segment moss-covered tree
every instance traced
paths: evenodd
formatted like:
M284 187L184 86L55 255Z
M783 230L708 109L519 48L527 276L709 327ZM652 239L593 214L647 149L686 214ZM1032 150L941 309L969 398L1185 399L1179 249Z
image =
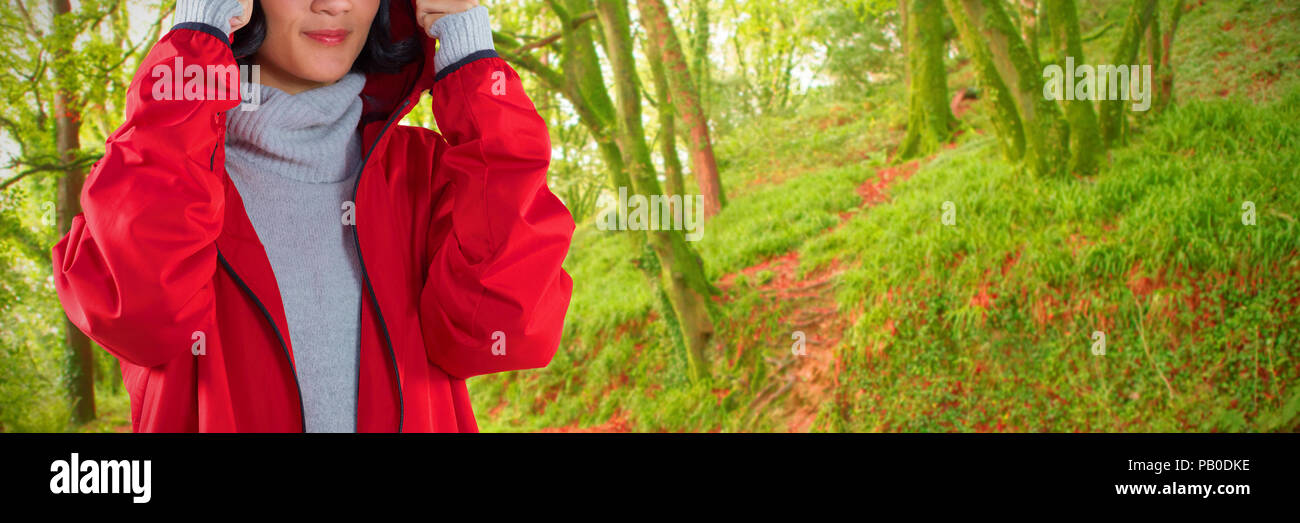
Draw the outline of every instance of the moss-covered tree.
M1103 152L1096 115L1091 100L1062 100L1065 110L1065 114L1070 127L1070 147L1069 172L1087 175L1096 173ZM1072 58L1074 64L1086 63L1083 49L1075 0L1045 0L1045 11L1051 33L1052 50L1058 57L1059 66L1065 67L1067 58Z
M1168 23L1162 38L1163 43L1160 58L1160 71L1157 77L1158 85L1155 95L1155 111L1162 111L1172 101L1173 93L1174 72L1171 63L1171 58L1175 35L1182 17L1185 11L1185 0L1177 0L1171 9Z
M682 230L651 230L645 234L660 267L664 290L671 304L684 339L691 375L696 379L708 380L710 375L708 349L714 333L714 325L708 306L708 296L715 292L704 273L702 260L686 240ZM605 45L616 92L618 120L616 138L632 183L632 193L644 196L662 194L646 140L641 118L640 94L632 51L632 41L626 0L596 0L596 10L604 29Z
M718 213L726 201L714 155L708 120L703 110L695 83L663 0L637 0L638 9L650 40L660 46L660 53L667 76L673 102L686 129L692 171L705 202L704 215L706 219Z
M1040 28L1040 22L1042 18L1042 6L1040 0L1019 0L1019 5L1022 37L1031 55L1037 59L1040 55L1040 44L1039 40Z
M905 23L906 53L908 76L908 123L905 136L898 149L897 158L902 159L928 154L936 150L949 139L954 121L948 102L947 75L944 60L946 41L943 28L944 10L941 0L903 0L907 19Z
M1024 143L1024 161L1035 174L1046 175L1061 172L1066 165L1069 130L1057 106L1043 96L1043 72L1036 58L1032 56L1006 11L1002 0L946 0L949 12L968 52L979 55L977 70L985 80L986 85L1001 82L1009 94L1020 122Z
M958 25L958 33L962 47L971 60L976 72L976 77L991 107L991 120L1000 149L1005 159L1009 161L1019 161L1023 158L1025 143L1023 129L1010 92L994 65L988 46L983 45L977 31L971 30L962 30ZM953 16L955 26L958 20ZM899 2L905 5L907 0Z
M624 187L632 185L622 162L622 155L615 141L616 112L607 88L596 49L594 23L596 16L591 0L549 0L548 5L560 21L561 29L557 34L526 43L500 32L494 32L495 45L502 57L513 65L530 73L547 89L559 93L569 102L580 121L588 130L595 141L612 187ZM532 55L532 51L551 44L559 46L559 70Z
M682 164L677 149L676 126L676 114L662 59L660 47L647 40L642 40L651 73L659 124L658 143L664 167L665 187L666 195L685 195Z
M57 201L59 234L66 234L70 229L74 217L81 212L80 197L85 178L85 168L76 161L82 153L80 140L81 112L73 76L68 70L72 64L68 57L73 41L69 31L76 31L70 0L49 0L51 12L55 15L51 31L56 40L67 45L55 49L53 54L55 134L58 159L65 164L58 186ZM69 321L64 321L65 343L69 353L70 395L73 400L75 421L82 423L95 419L94 356L90 339Z
M547 5L560 21L560 33L525 43L510 35L499 32L493 34L498 50L504 59L535 76L546 88L561 93L595 139L613 189L626 188L631 195L663 195L650 155L641 119L640 88L632 55L632 41L626 1L548 0ZM650 263L640 265L649 271L649 283L660 302L673 339L679 340L686 351L692 377L708 379L707 347L713 336L714 328L706 296L717 292L705 275L702 261L680 231L661 230L641 233L641 243L650 253ZM553 45L559 46L559 69L532 55L531 51ZM600 44L609 62L617 102L611 97L597 50Z
M1154 15L1157 5L1157 0L1132 0L1122 35L1111 58L1110 64L1121 66L1136 64L1143 36ZM1108 149L1122 142L1127 120L1123 111L1128 102L1103 98L1099 105L1099 126L1103 143ZM1099 75L1097 89L1102 92L1105 78ZM1106 85L1104 89L1109 92L1110 86Z

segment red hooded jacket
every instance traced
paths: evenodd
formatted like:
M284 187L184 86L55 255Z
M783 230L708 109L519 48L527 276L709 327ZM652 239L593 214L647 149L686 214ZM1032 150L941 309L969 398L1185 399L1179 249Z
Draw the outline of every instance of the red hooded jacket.
M551 151L547 129L513 70L491 50L477 53L433 75L434 40L424 37L425 59L394 74L370 74L362 94L364 106L360 127L365 157L354 195L355 226L349 226L361 261L362 287L360 362L356 420L357 432L477 432L465 379L480 374L546 366L556 352L572 289L572 280L562 268L574 227L572 216L545 184ZM237 77L207 86L202 100L159 100L151 94L162 77L149 74L157 65L235 66L227 36L209 25L178 24L149 51L127 93L125 123L107 139L106 151L87 178L80 198L84 212L73 219L70 232L53 248L54 279L60 300L71 322L120 360L132 408L132 427L137 432L297 432L305 428L291 340L272 267L224 166L225 113L241 102L221 99L220 92L238 92ZM396 124L430 88L433 113L442 133ZM397 39L418 32L407 9L393 9L391 32Z

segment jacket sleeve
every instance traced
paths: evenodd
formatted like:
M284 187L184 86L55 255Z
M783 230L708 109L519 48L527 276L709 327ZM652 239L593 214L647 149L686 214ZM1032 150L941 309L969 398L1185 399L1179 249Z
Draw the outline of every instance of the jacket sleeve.
M551 149L547 127L523 89L517 73L489 50L483 56L463 64L438 79L432 90L433 115L448 144L435 160L435 179L445 176L450 192L435 204L430 231L431 262L421 297L421 321L429 360L454 377L461 378L502 371L544 367L550 362L558 347L574 283L562 267L575 226L571 214L545 184Z
M220 171L225 111L239 105L238 70L225 35L210 25L191 23L176 26L152 48L136 73L127 93L125 121L107 140L105 153L88 175L80 197L83 212L74 217L69 231L52 249L53 276L59 299L70 321L109 352L133 364L155 367L190 351L193 332L202 330L213 321L216 239L221 230L225 201ZM224 66L221 74L213 75L211 66Z

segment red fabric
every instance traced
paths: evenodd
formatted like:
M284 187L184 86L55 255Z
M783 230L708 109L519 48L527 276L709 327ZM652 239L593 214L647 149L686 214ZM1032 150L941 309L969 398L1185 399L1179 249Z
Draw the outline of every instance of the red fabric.
M465 381L474 375L546 366L557 349L572 289L572 278L561 268L574 227L571 215L545 184L551 149L547 129L512 68L495 56L472 61L434 82L432 41L426 38L426 60L393 75L371 75L363 92L363 152L373 150L358 182L354 216L367 283L363 283L357 426L358 432L477 432ZM235 188L224 170L224 111L237 107L239 101L180 101L154 100L155 64L234 65L230 48L213 34L177 28L157 43L143 62L127 94L126 122L108 138L106 153L89 174L81 198L84 211L53 250L54 279L60 300L71 322L121 361L136 432L297 432L304 426L292 362L292 344L273 271ZM433 112L443 136L426 129L396 125L431 87ZM192 355L196 332L203 334L205 354ZM409 24L407 11L396 9L394 25ZM504 355L491 350L504 341Z

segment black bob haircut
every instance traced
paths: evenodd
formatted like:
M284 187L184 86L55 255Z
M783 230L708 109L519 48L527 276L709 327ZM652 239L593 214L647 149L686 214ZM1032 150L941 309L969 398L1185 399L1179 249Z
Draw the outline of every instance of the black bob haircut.
M351 71L365 73L397 73L403 66L423 59L423 49L418 34L401 41L393 41L389 31L390 19L390 0L380 0L378 10L369 30L366 43L353 65ZM252 65L253 56L261 46L267 35L267 23L260 2L255 1L249 23L234 33L231 45L237 63L241 65ZM403 3L401 8L411 9L410 3Z

